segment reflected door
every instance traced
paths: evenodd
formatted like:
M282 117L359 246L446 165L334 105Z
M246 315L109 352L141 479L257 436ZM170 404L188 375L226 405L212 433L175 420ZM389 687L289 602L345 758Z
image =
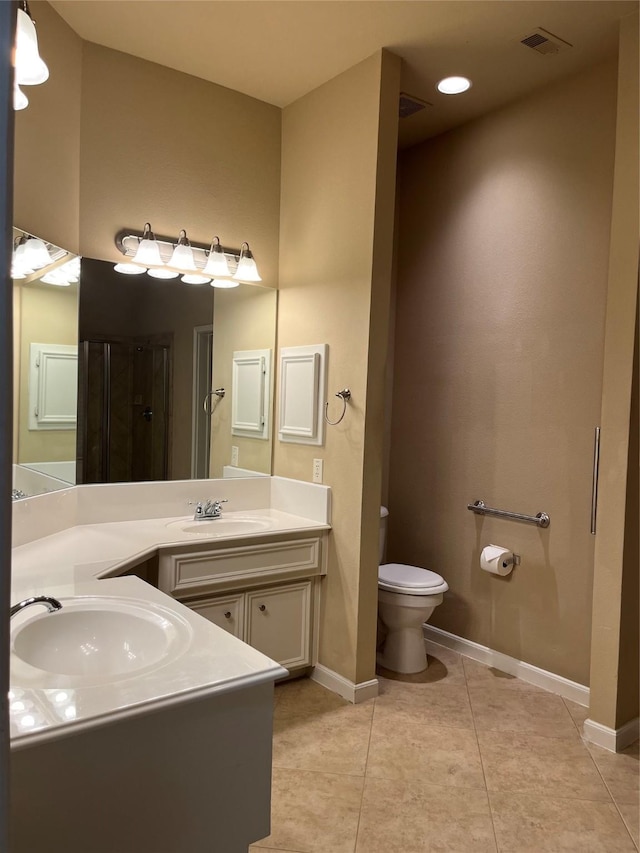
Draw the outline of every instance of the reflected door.
M78 482L87 483L163 480L168 478L168 462L169 390L171 350L167 345L119 341L84 341L79 390L79 422Z

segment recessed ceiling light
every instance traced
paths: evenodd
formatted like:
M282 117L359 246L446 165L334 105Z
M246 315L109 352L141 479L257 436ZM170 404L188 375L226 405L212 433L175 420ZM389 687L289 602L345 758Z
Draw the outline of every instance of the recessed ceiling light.
M442 79L437 85L437 90L444 94L458 94L467 91L472 85L471 81L467 78L459 76L453 76Z

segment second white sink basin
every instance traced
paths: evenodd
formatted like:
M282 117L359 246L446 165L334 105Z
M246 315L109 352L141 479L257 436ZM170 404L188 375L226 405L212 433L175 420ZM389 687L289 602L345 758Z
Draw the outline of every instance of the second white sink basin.
M30 666L59 675L87 678L94 682L127 677L142 670L161 666L184 651L189 644L190 630L189 625L174 613L158 606L132 600L96 596L65 601L61 610L53 613L41 613L16 628L12 635L12 649L15 655Z
M191 519L184 519L168 523L167 528L176 528L183 532L191 535L212 538L226 536L249 534L266 530L273 526L270 519L246 517L222 517L215 519L206 519L195 521Z

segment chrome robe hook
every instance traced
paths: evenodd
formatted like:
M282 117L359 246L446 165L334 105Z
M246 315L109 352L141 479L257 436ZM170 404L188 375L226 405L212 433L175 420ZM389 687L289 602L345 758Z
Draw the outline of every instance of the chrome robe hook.
M325 408L324 417L326 422L330 425L338 425L343 419L346 412L347 403L351 398L351 394L350 389L346 388L334 394L335 396L341 398L343 402L343 410L339 418L332 422L327 416L329 402L325 402Z

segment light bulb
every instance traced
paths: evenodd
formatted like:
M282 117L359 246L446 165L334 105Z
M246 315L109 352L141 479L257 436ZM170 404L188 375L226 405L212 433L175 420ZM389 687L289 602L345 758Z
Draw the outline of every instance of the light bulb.
M458 94L467 91L472 85L471 81L467 78L459 76L454 76L441 79L437 85L437 90L444 94Z
M49 78L49 72L47 66L39 54L36 30L33 21L27 12L18 8L17 17L15 61L15 78L18 85L36 85L44 83Z

